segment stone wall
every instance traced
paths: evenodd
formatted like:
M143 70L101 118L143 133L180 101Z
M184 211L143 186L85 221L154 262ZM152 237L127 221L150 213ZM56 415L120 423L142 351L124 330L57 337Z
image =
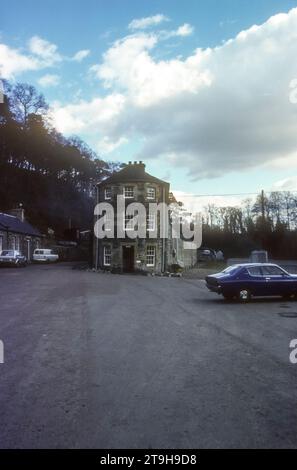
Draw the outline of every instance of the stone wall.
M147 232L147 238L143 239L117 238L116 226L117 224L117 195L123 195L125 186L133 186L134 190L134 198L125 199L125 207L130 204L136 202L143 204L148 215L149 211L149 204L165 202L167 205L169 201L169 186L166 182L164 185L151 182L132 182L126 181L123 183L111 184L103 183L98 186L98 202L110 203L114 209L114 225L115 229L114 238L98 240L94 236L94 266L101 269L107 269L116 272L121 272L123 269L123 246L129 246L134 247L134 270L144 272L159 273L167 271L171 271L173 265L179 265L183 268L187 268L196 265L197 261L197 249L185 250L183 240L176 239L172 239L170 231L169 217L165 218L169 228L169 237L164 239L160 238L160 214L158 214L156 222L157 237L153 238L148 237L151 233ZM155 266L148 266L146 262L147 258L147 246L154 246L156 249ZM104 266L104 246L111 247L111 262L110 266ZM147 199L147 188L155 188L155 199ZM105 188L111 189L111 197L105 200Z

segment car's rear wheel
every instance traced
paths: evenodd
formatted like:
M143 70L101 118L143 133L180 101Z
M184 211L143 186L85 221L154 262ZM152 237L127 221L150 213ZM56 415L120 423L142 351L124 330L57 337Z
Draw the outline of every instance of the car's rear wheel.
M248 289L242 288L238 293L238 300L243 303L246 303L250 301L251 299L251 293Z

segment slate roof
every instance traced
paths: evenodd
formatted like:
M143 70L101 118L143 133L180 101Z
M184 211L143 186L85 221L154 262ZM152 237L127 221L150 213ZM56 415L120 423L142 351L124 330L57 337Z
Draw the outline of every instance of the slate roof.
M9 232L17 233L26 235L37 236L41 236L41 234L38 229L34 228L31 224L26 221L23 222L18 218L9 214L4 213L0 213L0 230L6 231L8 227Z
M166 185L170 184L153 176L146 172L145 171L145 165L141 162L137 163L130 163L121 170L115 173L103 181L97 184L99 185L103 185L115 183L136 182L146 182L159 184Z

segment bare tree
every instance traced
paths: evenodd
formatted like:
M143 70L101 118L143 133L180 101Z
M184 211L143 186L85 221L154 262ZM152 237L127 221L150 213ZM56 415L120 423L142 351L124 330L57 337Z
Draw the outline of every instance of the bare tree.
M10 96L11 106L14 113L17 119L25 126L27 125L28 118L30 114L45 114L49 107L45 100L43 95L38 93L36 89L32 86L28 84L24 83L17 83L12 89Z

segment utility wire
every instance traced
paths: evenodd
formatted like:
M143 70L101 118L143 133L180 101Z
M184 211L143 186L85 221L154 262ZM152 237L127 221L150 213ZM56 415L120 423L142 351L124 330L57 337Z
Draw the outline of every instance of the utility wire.
M215 194L186 194L180 195L177 197L217 197L240 196L257 195L261 195L261 192L249 192L247 193L235 193ZM276 190L272 191L264 191L265 194L270 193L268 194L275 193L297 193L297 190Z

